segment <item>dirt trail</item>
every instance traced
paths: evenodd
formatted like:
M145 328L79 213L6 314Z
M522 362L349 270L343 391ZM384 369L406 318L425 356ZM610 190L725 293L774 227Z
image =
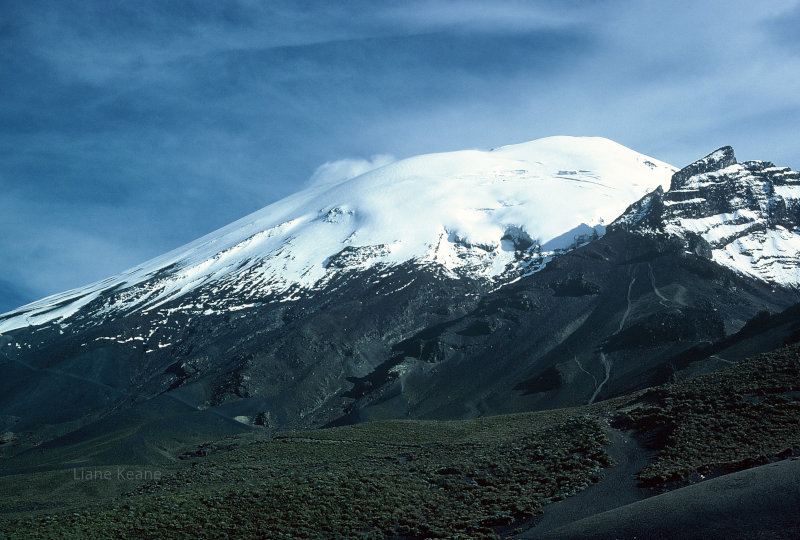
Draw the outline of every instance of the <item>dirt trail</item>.
M573 496L545 507L543 516L537 524L520 536L520 538L537 538L550 530L564 526L589 516L638 501L656 494L653 490L637 487L635 474L646 465L651 453L644 450L630 432L624 432L608 427L605 432L611 442L607 450L616 464L604 471L604 477L602 481Z
M659 303L664 307L668 307L666 303L670 301L661 293L657 287L655 282L655 278L652 266L649 262L648 265L648 272L652 287L653 291L659 299Z
M631 294L632 288L636 280L635 274L632 278L628 288L626 299L627 303L626 311L624 313L619 326L615 334L621 332L627 319L630 314L632 306L631 298Z
M593 404L603 387L607 382L609 380L612 366L613 365L610 359L607 358L605 354L602 351L600 354L600 360L604 368L605 372L605 376L603 380L597 386L595 390L588 403L589 405Z
M596 388L588 403L593 405L604 385L606 384L610 377L611 370L613 366L613 361L602 352L600 354L600 360L605 372L605 377ZM635 274L637 267L634 268L634 273L629 284L626 298L627 304L626 309L621 320L618 328L615 334L619 333L623 328L632 308L631 296L632 288L636 280Z
M595 387L597 387L598 383L596 377L590 372L586 370L577 358L577 356L574 356L574 360L577 365L578 365L579 369L585 373L587 375L593 380Z

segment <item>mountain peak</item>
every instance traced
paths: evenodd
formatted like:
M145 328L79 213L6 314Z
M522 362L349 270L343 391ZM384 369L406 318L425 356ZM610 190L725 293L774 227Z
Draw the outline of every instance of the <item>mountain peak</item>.
M208 302L191 310L228 309L230 303L246 304L271 299L297 298L289 290L304 294L323 286L339 272L398 266L407 262L441 269L449 275L489 281L512 279L542 268L551 258L605 233L605 224L616 218L629 204L667 182L676 168L604 138L556 136L498 148L492 151L469 150L421 155L390 163L341 182L316 184L181 248L107 280L42 300L0 317L0 332L96 312L107 316L154 308L202 288L208 291Z
M737 163L732 146L724 146L683 168L674 174L672 178L670 189L680 189L688 179L696 175L720 170Z
M737 162L731 147L725 146L673 174L671 188L666 194L654 191L629 207L623 215L610 225L611 230L618 228L642 233L665 232L694 243L705 242L704 253L721 265L764 281L795 288L800 287L800 233L800 172L765 161Z

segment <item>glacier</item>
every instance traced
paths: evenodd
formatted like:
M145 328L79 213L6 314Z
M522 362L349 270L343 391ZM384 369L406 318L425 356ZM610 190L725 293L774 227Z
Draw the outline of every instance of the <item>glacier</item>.
M99 317L156 308L212 282L221 292L236 293L239 299L272 293L290 301L323 284L338 272L381 266L389 267L410 261L454 275L487 280L513 279L543 267L549 259L605 233L605 224L614 220L634 201L669 183L677 168L604 138L556 136L488 150L469 150L422 155L385 164L339 183L313 183L296 193L186 245L112 277L34 302L0 316L0 333L27 326L64 321L90 305ZM219 308L210 297L208 305L192 305L200 311Z

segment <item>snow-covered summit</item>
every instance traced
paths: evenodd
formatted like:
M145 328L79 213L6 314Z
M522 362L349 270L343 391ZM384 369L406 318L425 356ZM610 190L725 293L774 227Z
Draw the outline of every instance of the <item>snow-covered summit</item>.
M213 283L217 298L207 298L209 305L219 304L228 295L243 298L280 294L285 301L320 286L338 272L408 262L439 268L453 276L494 279L540 268L549 258L604 233L604 224L616 218L629 204L660 186L667 186L676 168L603 138L580 138L559 136L484 151L472 150L423 155L390 163L340 183L317 183L200 239L111 278L29 304L0 317L0 332L66 319L85 308L101 316L152 308Z
M679 171L673 176L670 191L658 190L634 204L612 225L631 230L647 231L656 230L683 237L690 236L704 243L704 252L717 263L754 278L784 286L800 287L800 173L765 161L737 162L732 147L723 147Z

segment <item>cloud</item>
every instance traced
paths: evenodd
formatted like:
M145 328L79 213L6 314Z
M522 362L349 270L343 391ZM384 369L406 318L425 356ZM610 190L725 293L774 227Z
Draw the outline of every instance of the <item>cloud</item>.
M371 156L371 159L343 159L331 162L327 162L319 166L314 172L307 182L307 187L313 187L332 186L343 182L384 166L385 166L397 160L393 156L385 154Z
M517 32L532 31L569 25L586 20L587 10L575 10L575 2L563 1L546 1L530 2L523 0L507 0L488 3L481 0L421 0L386 6L377 12L377 19L417 29L430 30L453 29L488 31Z

